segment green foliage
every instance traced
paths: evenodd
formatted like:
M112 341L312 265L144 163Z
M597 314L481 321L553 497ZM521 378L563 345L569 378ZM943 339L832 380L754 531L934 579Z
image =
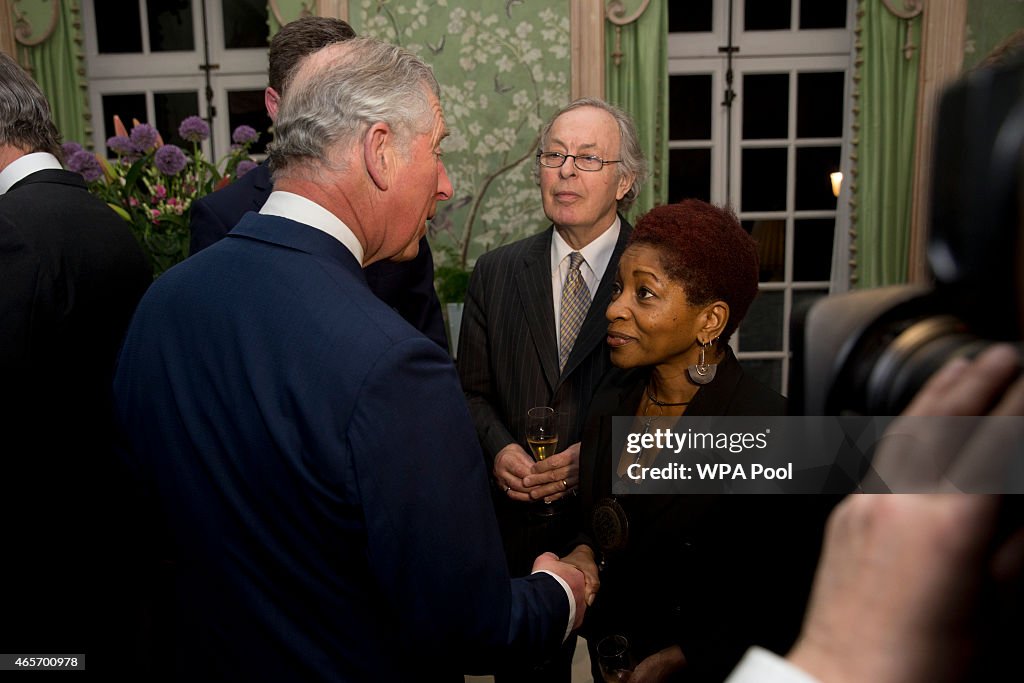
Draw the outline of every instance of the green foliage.
M464 303L470 276L470 271L455 265L445 265L435 268L435 287L441 303Z

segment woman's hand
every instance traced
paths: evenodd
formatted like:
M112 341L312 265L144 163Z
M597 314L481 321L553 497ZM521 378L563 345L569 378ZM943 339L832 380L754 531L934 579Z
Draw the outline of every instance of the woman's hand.
M665 680L672 674L682 669L686 663L685 657L679 645L673 645L649 656L639 663L627 680L631 683L654 683Z
M584 597L588 606L592 605L600 586L600 580L598 570L592 550L589 546L579 545L571 552L561 559L565 563L570 564L578 568L585 575L585 590Z

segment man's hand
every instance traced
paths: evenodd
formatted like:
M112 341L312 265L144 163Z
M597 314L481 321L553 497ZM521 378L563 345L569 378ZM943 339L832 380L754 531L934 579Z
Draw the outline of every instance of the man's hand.
M566 581L572 591L576 612L572 630L578 629L582 624L587 605L584 598L586 581L583 572L573 565L560 561L554 553L547 552L537 557L532 568L532 572L543 571L549 571Z
M532 458L518 443L510 443L497 453L494 460L493 473L496 482L510 499L522 502L528 502L532 500L528 487L523 483L523 478L529 474L534 463Z
M562 559L563 562L573 565L582 571L586 579L585 594L585 600L588 606L592 605L600 586L599 574L592 549L585 545L580 545Z
M561 452L539 462L532 463L530 473L523 478L523 484L526 488L532 500L538 500L543 498L545 502L553 502L568 495L579 483L579 463L580 442L573 444Z

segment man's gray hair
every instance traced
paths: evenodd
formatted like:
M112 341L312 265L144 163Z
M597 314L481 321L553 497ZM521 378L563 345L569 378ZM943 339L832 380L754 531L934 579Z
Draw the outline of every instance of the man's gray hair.
M4 52L0 52L0 145L14 146L30 153L39 152L48 152L61 159L60 135L53 123L49 104L38 86L17 62Z
M641 148L635 124L631 116L621 109L599 98L584 97L575 100L556 113L545 125L540 136L540 151L547 151L547 144L551 129L555 121L563 114L582 107L593 107L606 112L613 117L618 127L620 135L620 148L619 157L620 163L616 165L619 177L632 173L634 177L633 183L622 198L618 202L618 208L620 212L627 210L637 198L647 177L647 164ZM535 160L534 169L535 178L539 181L539 160Z
M329 46L305 58L299 66L281 102L275 126L275 142L270 146L269 159L276 175L299 160L330 168L330 150L340 144L352 144L373 124L385 122L394 130L403 151L415 134L428 132L433 124L429 93L440 99L439 87L430 67L407 50L368 37L362 37ZM322 60L322 64L309 65L308 60Z

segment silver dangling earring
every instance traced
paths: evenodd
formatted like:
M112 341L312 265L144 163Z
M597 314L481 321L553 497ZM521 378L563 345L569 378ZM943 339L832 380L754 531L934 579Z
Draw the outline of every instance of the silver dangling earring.
M698 338L697 343L700 347L700 351L698 363L687 368L687 373L690 380L694 383L700 385L704 385L708 384L714 380L717 369L717 364L712 363L710 364L706 363L705 351L706 347L714 343L716 339L703 344Z

